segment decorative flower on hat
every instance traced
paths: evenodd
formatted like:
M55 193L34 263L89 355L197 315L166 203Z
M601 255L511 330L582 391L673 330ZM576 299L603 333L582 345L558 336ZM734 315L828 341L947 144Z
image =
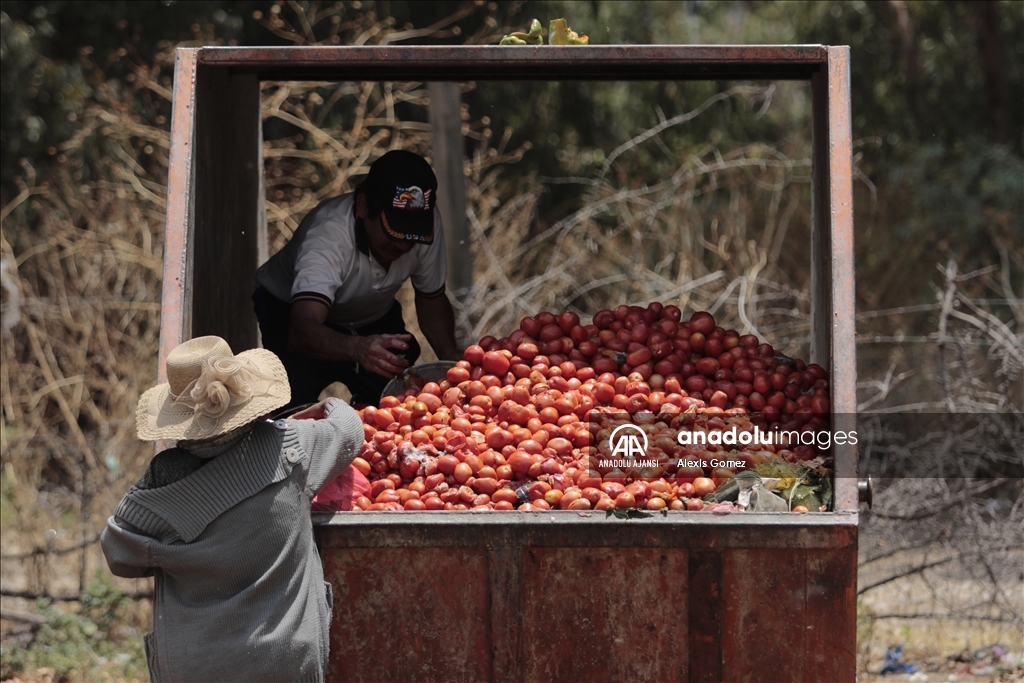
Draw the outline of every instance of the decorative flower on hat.
M245 405L254 395L264 393L273 379L261 372L259 368L248 359L236 356L207 359L203 361L199 377L175 400L175 404L188 406L193 409L196 421L203 433L208 433L217 427L219 419L225 415L231 408Z

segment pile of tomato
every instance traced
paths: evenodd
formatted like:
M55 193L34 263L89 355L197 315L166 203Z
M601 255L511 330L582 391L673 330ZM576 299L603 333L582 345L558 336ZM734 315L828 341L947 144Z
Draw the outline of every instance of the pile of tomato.
M679 307L654 302L645 307L624 305L597 313L586 326L575 312L543 313L522 319L520 327L504 338L485 337L469 348L441 382L429 382L361 410L366 441L353 465L370 480L370 491L355 502L355 510L509 510L706 509L703 498L738 470L776 456L795 463L819 456L813 446L781 444L749 446L680 445L675 437L680 428L707 432L726 429L815 431L828 428L829 386L825 369L783 356L756 337L721 328L709 312L696 312L684 323ZM646 458L639 467L621 467L611 454L607 434L625 421L640 427L647 436ZM732 467L711 466L725 460L743 463Z

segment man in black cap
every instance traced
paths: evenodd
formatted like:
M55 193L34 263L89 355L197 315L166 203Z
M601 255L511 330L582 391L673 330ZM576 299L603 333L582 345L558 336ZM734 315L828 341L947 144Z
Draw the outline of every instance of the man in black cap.
M254 301L264 347L280 356L288 373L293 405L315 402L324 387L338 380L347 385L356 404L376 404L387 381L415 362L421 351L416 339L405 329L401 307L394 296L408 278L412 280L419 326L439 358L453 360L460 358L454 335L454 313L445 293L446 257L440 214L435 209L438 181L424 158L407 151L390 151L373 163L366 179L353 193L325 200L305 217L289 243L257 271Z

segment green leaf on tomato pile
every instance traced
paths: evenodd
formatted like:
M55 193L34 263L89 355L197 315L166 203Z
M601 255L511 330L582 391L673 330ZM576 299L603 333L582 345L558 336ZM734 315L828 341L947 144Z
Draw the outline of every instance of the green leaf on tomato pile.
M616 518L625 520L632 519L648 518L653 516L650 513L638 508L610 508L606 510L606 518L614 515Z
M808 484L801 483L796 485L793 489L786 491L783 495L786 500L790 502L790 508L802 505L811 511L815 511L819 510L822 504L815 492L814 488Z
M817 459L806 462L801 466L795 465L780 457L776 456L762 462L755 470L761 477L779 480L775 490L790 504L790 508L803 504L808 510L817 511L824 505L832 505L832 490L831 471L822 461Z

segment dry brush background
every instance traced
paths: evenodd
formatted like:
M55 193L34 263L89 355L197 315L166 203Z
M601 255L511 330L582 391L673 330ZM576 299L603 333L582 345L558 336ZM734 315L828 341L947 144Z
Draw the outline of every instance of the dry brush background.
M40 627L31 617L35 598L47 596L81 607L81 596L104 565L95 541L109 512L148 462L152 449L135 441L133 413L137 397L155 381L169 128L159 106L169 100L174 55L170 45L153 64L134 64L132 78L119 89L102 85L79 117L79 132L54 152L63 163L44 179L25 166L19 194L2 207L2 345L3 589L5 639L29 643ZM736 86L674 119L665 119L609 151L597 177L565 177L506 182L503 171L520 160L529 146L510 147L511 131L492 131L489 120L463 108L463 129L473 148L465 163L469 221L473 240L474 288L455 297L460 336L465 344L486 334L506 335L525 314L571 306L587 314L609 305L658 299L691 310L712 310L725 326L766 337L791 356L808 353L809 173L806 144L746 144L669 150L678 163L672 173L651 183L631 183L637 149L664 143L658 134L695 118L728 98L754 118L776 99L784 85ZM917 642L934 658L991 643L1024 639L1024 499L1019 478L901 478L882 487L861 528L862 662L876 668L887 641ZM951 453L993 452L1007 468L1024 462L1022 377L1024 366L1024 304L1020 283L1010 282L1011 260L1024 267L1024 254L1005 248L1003 262L961 275L955 261L937 264L933 305L858 312L861 410L883 412L1001 413L1009 433L965 436L961 443L922 441L915 458L947 463ZM319 200L351 189L375 158L397 147L431 155L425 83L266 83L263 87L263 118L287 122L302 133L265 141L267 213L272 254L286 242L302 218ZM358 25L336 22L337 30L368 44L403 39L402 31L365 13ZM569 185L581 190L579 204L555 217L539 214L540 199ZM147 629L147 581L118 584L140 600L121 628ZM280 13L265 18L268 26L302 45L314 33ZM935 331L911 338L900 330L909 315L929 315ZM353 113L342 125L325 125L327 110L346 104ZM102 160L83 181L83 149ZM422 110L422 116L397 118L395 104ZM312 26L336 15L305 16ZM490 32L469 39L486 43Z

